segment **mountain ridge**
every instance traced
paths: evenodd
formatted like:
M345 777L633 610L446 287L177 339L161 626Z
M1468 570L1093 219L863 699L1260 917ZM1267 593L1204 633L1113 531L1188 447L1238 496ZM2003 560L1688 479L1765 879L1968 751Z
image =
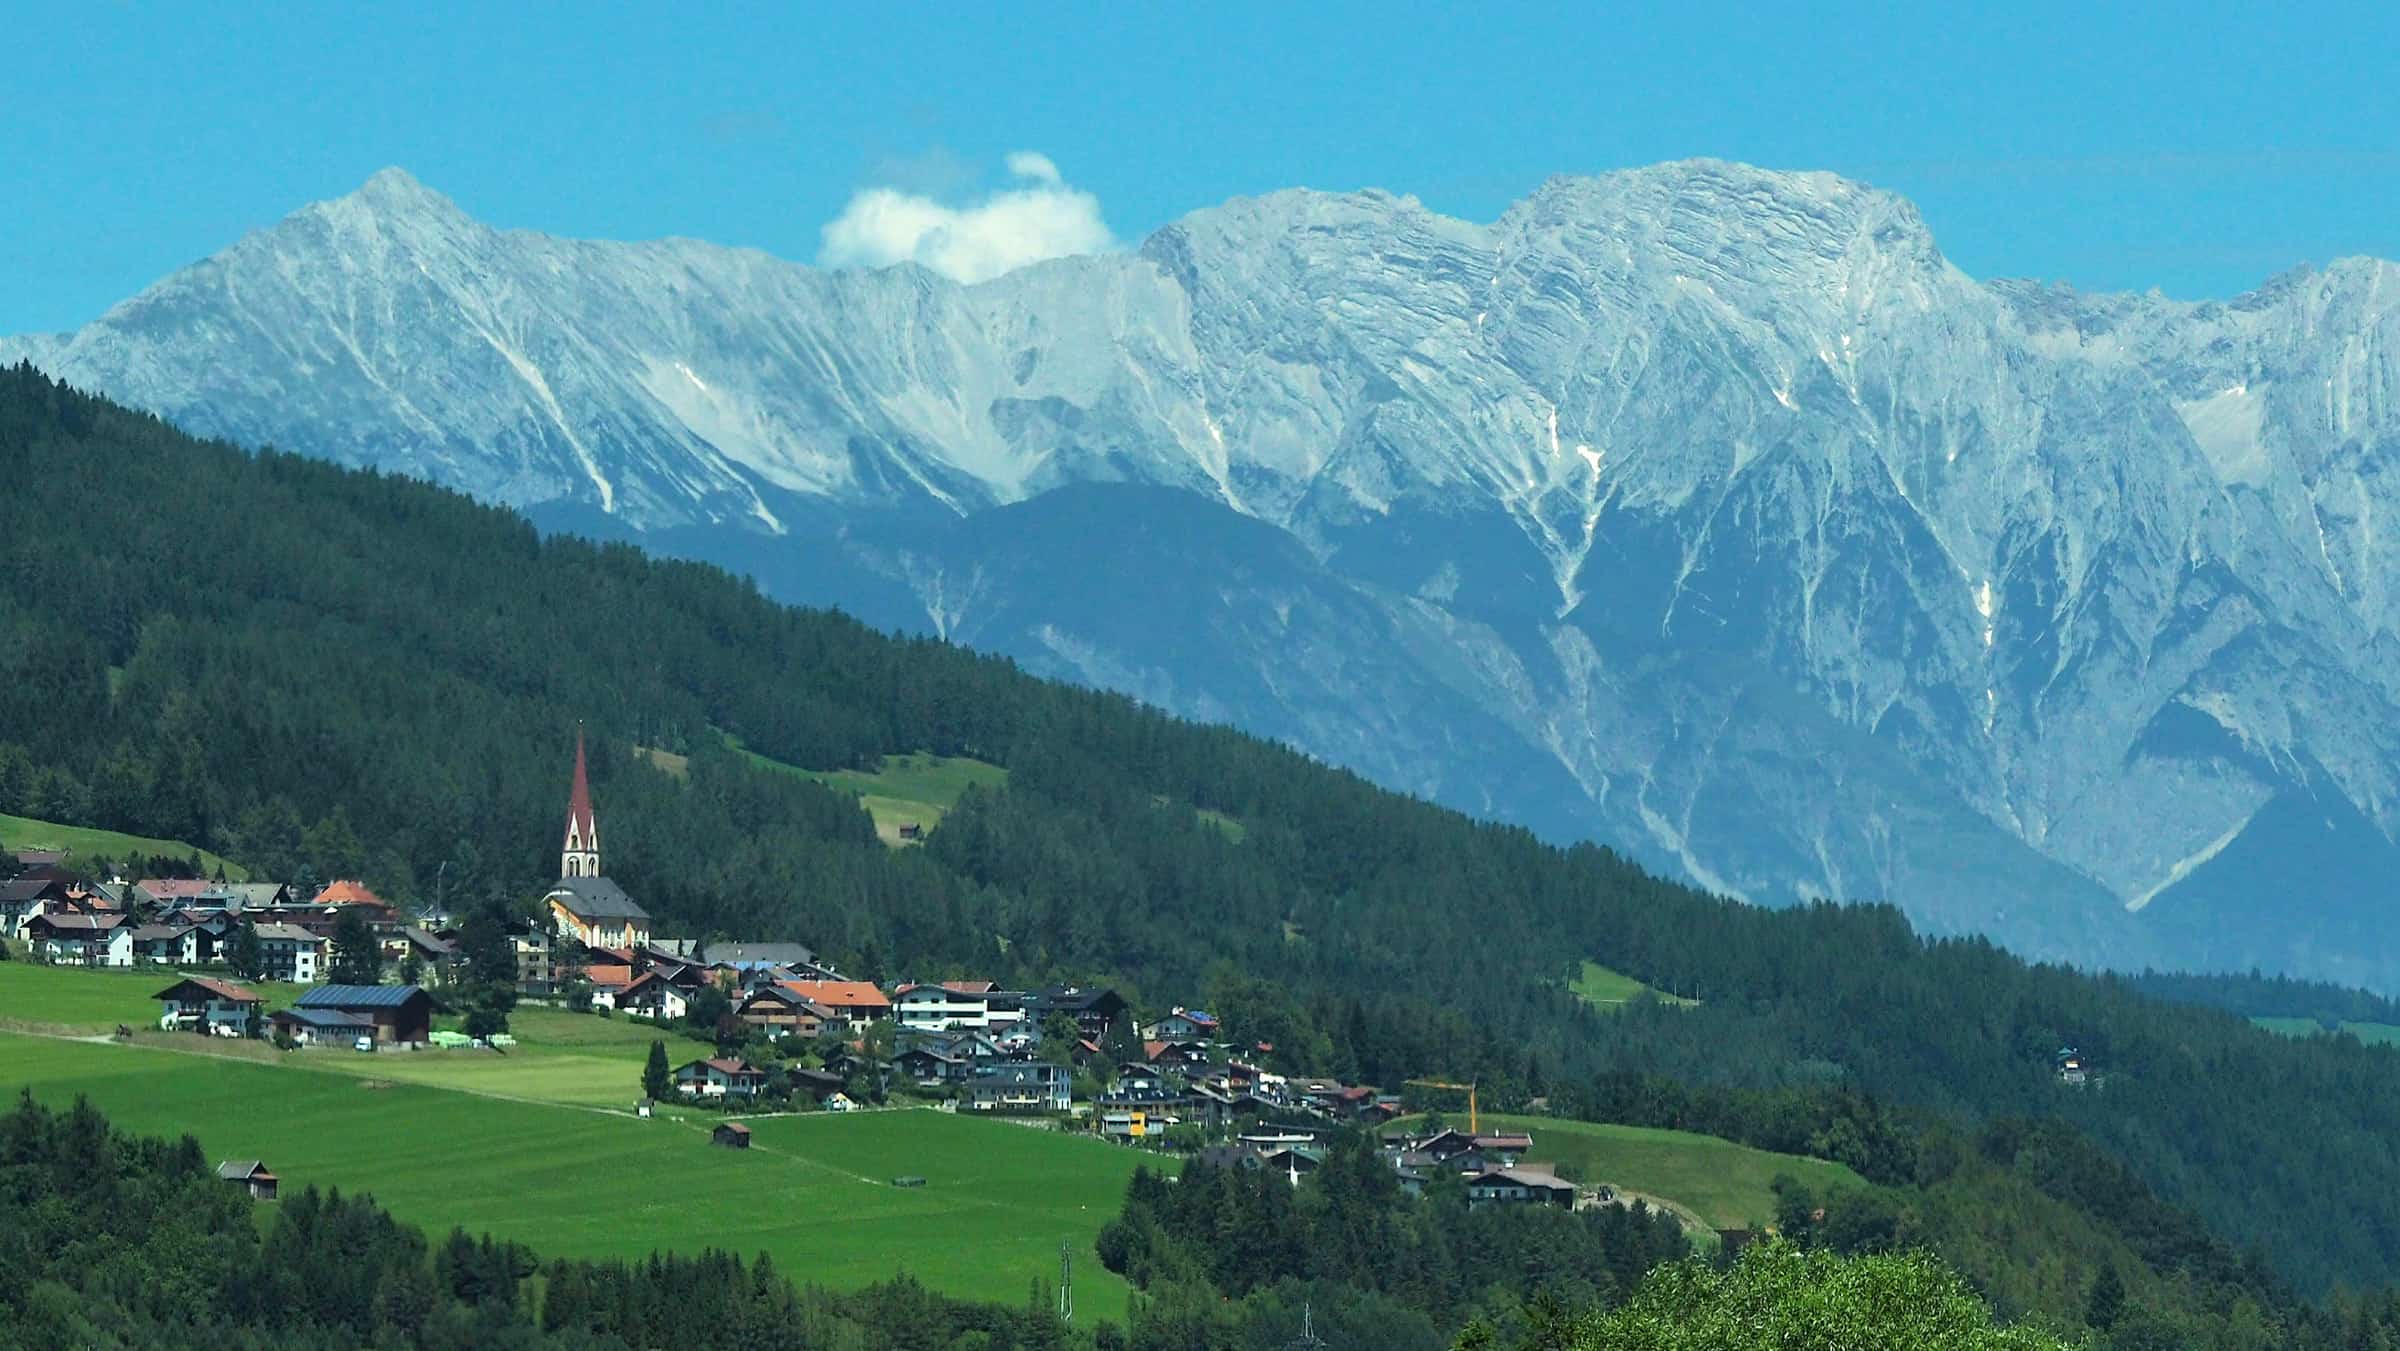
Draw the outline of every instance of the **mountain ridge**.
M2266 967L2400 989L2379 911L2353 879L2400 862L2400 611L2380 521L2400 509L2386 464L2400 435L2400 345L2390 341L2400 268L2367 258L2287 274L2231 301L2190 302L1968 278L1904 198L1845 179L1702 160L1545 182L1488 224L1448 218L1403 195L1287 190L1191 213L1124 253L1052 260L965 287L918 268L829 272L689 240L604 245L487 228L399 171L255 234L71 335L0 347L201 432L419 475L559 520L586 520L754 572L782 594L977 643L1052 675L1140 689L1179 712L1235 720L1392 784L1560 836L1597 835L1726 893L1762 901L1890 897L1934 932L1988 931L2035 955L2126 965L2246 956ZM1286 534L1304 550L1256 560L1210 529L1173 560L1086 548L1108 510L1165 521L1155 497L1024 517L1008 510L1065 486L1172 488ZM2248 892L2294 854L2311 803L2352 880L2292 905ZM1207 646L1113 609L1096 569L1211 617ZM1052 523L1025 535L972 526L989 512ZM2238 845L2258 821L2286 840L2263 860ZM1248 576L1248 595L1196 587L1206 573Z

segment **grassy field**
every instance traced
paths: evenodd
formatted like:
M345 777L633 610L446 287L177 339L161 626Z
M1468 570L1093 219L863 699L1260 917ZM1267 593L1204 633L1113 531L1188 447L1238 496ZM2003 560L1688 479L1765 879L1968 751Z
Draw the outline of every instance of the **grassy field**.
M1632 978L1593 962L1585 961L1581 968L1581 976L1569 987L1584 1001L1605 1010L1613 1010L1645 993L1652 994L1666 1004L1686 1007L1694 1005L1697 1001L1655 990Z
M0 964L0 1025L73 1034L106 1033L122 1023L141 1029L156 1029L161 1007L150 997L182 978L174 969L156 967L112 970L45 966L17 960ZM304 987L262 982L246 983L267 999L269 1011L289 1005Z
M628 1017L607 1018L555 1009L520 1007L510 1016L510 1032L519 1043L507 1050L433 1049L415 1053L363 1055L337 1050L304 1052L310 1064L353 1075L575 1106L629 1108L638 1097L642 1068L653 1039L666 1041L670 1062L676 1064L714 1053L713 1047ZM455 1027L456 1018L439 1017L435 1027Z
M1533 1136L1532 1161L1566 1164L1583 1185L1607 1184L1674 1203L1718 1229L1770 1223L1774 1212L1772 1180L1787 1173L1817 1192L1870 1187L1849 1168L1830 1162L1755 1149L1713 1137L1682 1132L1530 1116L1484 1116L1483 1129L1519 1129Z
M628 1107L637 1097L642 1066L653 1038L666 1040L674 1064L709 1053L707 1045L629 1018L608 1018L524 1005L511 1016L511 1032L520 1043L506 1052L465 1049L365 1056L340 1047L309 1048L289 1054L290 1062L319 1070L579 1106ZM204 1041L189 1034L156 1032L159 1006L149 997L180 978L172 969L96 970L0 963L0 1028L82 1035L109 1033L120 1023L132 1026L145 1043L181 1051L250 1060L279 1061L286 1055L256 1042ZM305 987L265 982L243 982L266 997L269 1012L289 1005ZM436 1028L454 1026L456 1018L436 1017Z
M71 862L101 857L123 860L138 857L164 856L179 859L189 858L195 850L187 843L147 838L0 814L0 844L11 850L39 849L68 851ZM221 865L230 880L248 880L248 872L218 856L204 851L200 854L204 871L212 877Z
M645 1120L582 1108L501 1101L380 1077L310 1071L311 1056L269 1066L160 1050L0 1034L0 1090L26 1088L58 1105L84 1094L122 1127L151 1134L196 1134L211 1158L262 1157L291 1190L313 1184L369 1192L402 1219L440 1233L455 1225L525 1242L546 1256L633 1259L656 1249L768 1252L788 1275L830 1286L858 1286L907 1269L934 1288L962 1297L1018 1303L1032 1278L1054 1276L1062 1240L1076 1251L1077 1303L1084 1317L1124 1322L1128 1289L1091 1257L1091 1240L1120 1202L1125 1181L1146 1156L1085 1138L922 1110L755 1119L750 1151L719 1150L706 1142L710 1118ZM381 1068L413 1057L381 1054L355 1059ZM898 1175L924 1176L922 1189L888 1185Z
M798 775L854 794L873 817L880 837L888 844L901 844L900 828L906 824L930 829L970 787L1002 788L1008 779L1006 769L973 759L920 754L886 757L878 771L809 771L754 753L734 742L736 749L757 766Z
M2362 1042L2371 1045L2400 1045L2400 1026L2385 1023L2344 1021L2340 1030L2351 1033ZM2315 1020L2306 1018L2254 1017L2249 1021L2262 1028L2290 1037L2307 1037L2321 1034L2323 1030Z

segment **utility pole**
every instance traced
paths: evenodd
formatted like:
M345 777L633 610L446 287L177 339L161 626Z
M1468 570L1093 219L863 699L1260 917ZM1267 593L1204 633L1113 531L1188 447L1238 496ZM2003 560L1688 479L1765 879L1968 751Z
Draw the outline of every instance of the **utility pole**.
M1070 1242L1062 1240L1060 1247L1060 1280L1058 1294L1058 1312L1063 1321L1071 1321L1073 1317L1072 1272L1072 1251Z

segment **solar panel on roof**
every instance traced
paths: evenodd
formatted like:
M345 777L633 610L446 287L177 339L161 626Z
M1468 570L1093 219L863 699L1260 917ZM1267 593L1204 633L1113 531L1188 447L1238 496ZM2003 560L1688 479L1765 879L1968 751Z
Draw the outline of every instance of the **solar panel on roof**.
M421 991L417 986L377 986L325 985L315 987L304 993L295 1002L295 1006L370 1007L399 1007Z

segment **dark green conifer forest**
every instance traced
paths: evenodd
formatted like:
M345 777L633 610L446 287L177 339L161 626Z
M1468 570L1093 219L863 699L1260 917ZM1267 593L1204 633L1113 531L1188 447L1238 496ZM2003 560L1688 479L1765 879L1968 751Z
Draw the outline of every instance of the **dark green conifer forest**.
M1476 1077L1490 1109L1546 1097L1558 1112L1695 1129L1844 1162L1890 1190L1906 1232L2001 1244L1997 1205L2066 1205L2145 1263L2125 1284L2231 1327L2231 1308L2391 1284L2400 1259L2400 1054L2340 1038L2274 1038L2227 1011L2160 1002L2121 979L2026 963L1981 941L1926 941L1890 905L1759 910L1651 877L1598 844L1563 848L1405 798L1250 736L1170 719L1122 697L1032 680L1002 661L775 604L721 571L537 532L519 517L419 483L204 442L21 369L0 375L0 472L12 506L0 528L0 812L193 841L272 877L361 876L394 900L521 904L552 878L575 725L588 725L609 872L676 933L809 941L836 962L884 976L1107 980L1141 1003L1204 1003L1289 1065L1397 1086L1408 1076ZM924 750L1006 766L1006 788L971 793L918 848L887 849L851 798L746 761L726 739L788 764L827 770ZM1566 988L1587 958L1700 1004L1593 1010ZM2080 1090L2060 1083L2051 1057L2067 1044L2083 1050L2097 1077ZM1943 1184L2007 1175L1969 1215ZM668 774L634 747L688 754L688 775Z

